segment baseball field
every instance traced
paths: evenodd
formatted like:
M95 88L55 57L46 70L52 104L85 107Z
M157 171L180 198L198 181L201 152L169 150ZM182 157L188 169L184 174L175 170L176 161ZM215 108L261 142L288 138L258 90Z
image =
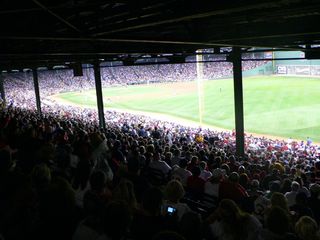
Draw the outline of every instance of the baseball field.
M243 78L244 98L245 126L245 132L305 140L309 136L314 142L320 142L320 78L293 77L283 76L258 76ZM136 111L153 114L159 113L173 117L182 121L186 120L205 125L227 129L234 129L234 115L233 82L231 78L221 80L209 80L200 82L185 82L127 86L121 87L112 87L103 89L103 97L105 109L114 109ZM96 95L94 90L63 93L54 97L70 104L75 104L87 107L96 107Z

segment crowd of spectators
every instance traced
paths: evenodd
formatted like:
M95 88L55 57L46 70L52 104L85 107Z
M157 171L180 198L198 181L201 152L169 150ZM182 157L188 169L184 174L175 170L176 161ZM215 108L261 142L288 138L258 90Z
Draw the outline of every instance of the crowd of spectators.
M320 217L320 171L319 148L310 141L304 142L277 140L246 136L246 153L244 157L235 156L235 132L223 132L185 126L127 113L109 112L106 129L99 129L96 114L93 110L74 110L72 115L59 112L46 113L39 115L33 111L9 106L0 111L0 194L1 198L0 211L0 232L4 240L25 238L36 239L199 239L319 239L317 234Z
M25 105L12 104L0 109L0 239L8 240L23 239L71 239L76 240L89 239L109 240L122 239L186 239L249 240L254 239L269 240L319 240L318 226L320 219L320 148L311 141L277 140L249 135L245 135L245 156L235 156L235 133L231 131L221 131L192 127L140 115L110 111L106 111L106 129L99 129L96 110L65 106L47 105L40 116L34 109L25 109ZM16 88L32 85L29 80L23 83L16 78L10 84ZM70 80L63 80L68 91L76 86L70 74ZM53 94L52 89L62 86L49 80L47 94ZM91 88L92 81L79 81L79 86Z
M197 69L195 63L187 63L185 64L144 65L138 66L129 66L101 67L101 75L102 87L119 86L124 86L134 84L144 84L168 82L176 82L191 81L197 79ZM72 69L46 70L42 70L38 71L38 78L41 98L44 105L51 101L47 97L61 92L80 91L95 88L94 76L92 68L83 68L83 77L74 77ZM23 108L34 109L36 108L33 78L32 72L18 72L16 73L3 73L2 76L4 80L4 86L7 102ZM203 64L202 71L202 78L211 80L216 79L230 77L232 76L232 64L227 62L210 62ZM243 70L247 70L255 68L265 63L260 61L247 61L243 63Z

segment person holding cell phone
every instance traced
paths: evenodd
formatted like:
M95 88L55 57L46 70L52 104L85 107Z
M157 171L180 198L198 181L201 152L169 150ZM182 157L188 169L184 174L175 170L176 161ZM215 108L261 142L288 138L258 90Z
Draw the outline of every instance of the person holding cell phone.
M171 180L167 185L165 189L165 200L163 206L163 214L169 216L177 216L178 220L179 221L185 213L190 212L191 210L186 203L181 203L180 200L184 197L185 193L184 189L180 181L176 180Z

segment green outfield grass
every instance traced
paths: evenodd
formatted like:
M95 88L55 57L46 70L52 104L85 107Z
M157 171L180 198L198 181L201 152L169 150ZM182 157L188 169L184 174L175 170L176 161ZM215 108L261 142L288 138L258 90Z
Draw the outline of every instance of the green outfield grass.
M307 137L311 137L314 141L320 142L320 78L285 77L265 76L244 78L244 90L245 132L265 134L283 137L288 137L305 140ZM146 85L108 88L103 90L104 102L106 108L111 107L113 108L135 110L147 112L161 113L197 122L199 122L198 90L196 82L188 82L186 83L172 83L152 85ZM234 129L234 115L233 82L231 79L224 80L203 81L203 123L214 126L229 129ZM76 92L64 93L57 96L62 99L85 106L96 106L96 100L95 89L82 92Z

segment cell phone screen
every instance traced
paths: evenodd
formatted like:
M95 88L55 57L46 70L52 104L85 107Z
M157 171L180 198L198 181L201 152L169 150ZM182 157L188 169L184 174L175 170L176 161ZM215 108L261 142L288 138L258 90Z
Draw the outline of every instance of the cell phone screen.
M168 206L170 207L167 207L167 213L172 214L176 211L176 209L172 207Z

